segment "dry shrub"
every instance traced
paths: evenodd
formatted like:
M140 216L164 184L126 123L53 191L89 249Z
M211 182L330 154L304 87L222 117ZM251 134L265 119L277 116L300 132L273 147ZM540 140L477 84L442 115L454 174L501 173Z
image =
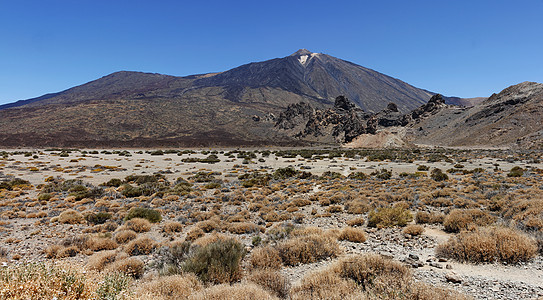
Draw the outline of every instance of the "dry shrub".
M221 233L216 233L216 232L211 234L205 235L199 238L192 243L192 245L202 247L208 246L206 245L216 242L220 240L223 241L231 239L231 237Z
M237 223L232 223L228 225L227 230L230 232L234 234L242 234L255 233L263 230L263 228L262 227L252 223L246 222L235 222Z
M444 300L467 300L472 298L459 293L455 291L433 286L420 282L409 282L408 286L404 285L404 289L408 291L411 299L424 300L433 300L437 299Z
M412 214L405 208L401 206L394 206L390 207L383 207L376 210L370 212L368 218L368 226L373 227L382 228L394 226L404 226L413 219Z
M144 232L148 232L151 228L151 224L147 219L139 218L134 218L129 220L124 224L124 228L130 230L140 233Z
M366 241L366 235L364 231L364 230L351 227L346 227L341 230L338 239L342 241L347 241L357 243L362 243Z
M425 230L422 226L418 225L409 225L405 227L403 231L404 234L413 236L417 236L421 235L424 231Z
M298 198L291 201L291 204L297 207L301 207L309 205L311 205L312 202L310 200L301 198Z
M0 270L0 287L1 299L96 299L96 291L102 278L97 274L84 273L76 266L65 264L26 263L24 264L12 264Z
M53 258L60 258L59 255L59 254L65 247L61 245L52 245L48 247L44 250L46 257L50 259Z
M262 216L263 219L267 222L276 222L280 221L280 216L274 211L272 211L263 215Z
M167 222L163 227L163 232L170 234L174 233L181 232L183 228L183 226L181 223L174 221L170 221L172 222Z
M128 243L125 248L124 251L128 254L132 256L143 255L147 255L151 253L158 245L157 244L154 240L150 238L145 236L146 237L140 237Z
M287 207L286 211L290 213L292 213L300 210L299 209L299 208L295 206L290 206L288 207Z
M264 247L258 247L253 250L251 254L250 263L249 261L250 266L254 269L268 269L277 270L282 267L282 263L281 258L277 249L269 246Z
M543 231L543 199L523 199L521 200L514 201L506 206L506 207L503 211L503 216L507 219L513 220L516 226L518 226L526 230Z
M341 300L352 298L357 294L362 297L358 299L364 299L363 295L360 294L360 291L354 281L341 278L337 273L330 269L311 273L303 277L300 284L291 288L291 299L294 300L322 299Z
M457 293L428 286L424 284L414 282L408 269L404 265L377 255L359 255L345 258L325 270L315 272L305 276L302 280L300 285L291 288L291 299L298 299L302 300L313 299L411 299L425 300L444 299L448 300L459 299L469 299Z
M114 237L116 242L122 244L124 244L130 241L135 239L137 236L136 232L132 230L124 229L126 230L119 230L117 233L116 232Z
M118 258L119 258L119 253L116 251L113 250L109 251L105 251L93 254L89 259L87 263L87 268L91 270L95 270L100 271L104 270L106 266L112 263ZM120 257L122 260L122 258L126 258L126 254L125 253L124 257Z
M442 224L444 219L444 215L443 214L435 213L430 213L422 211L418 211L416 215L415 220L417 224Z
M352 227L357 226L363 226L363 225L365 221L363 217L356 217L351 219L350 219L346 221L346 223L347 225Z
M202 221L197 223L196 226L203 230L206 233L208 233L212 231L217 229L219 227L219 223L217 220L211 219L212 220L208 220Z
M216 285L210 287L191 295L188 299L191 300L251 300L258 299L267 300L278 299L262 288L252 283L238 283L233 285L224 284Z
M118 245L115 241L110 238L102 237L91 237L87 240L86 244L86 248L92 250L92 251L111 250L115 249L119 246Z
M368 212L371 208L367 200L362 200L358 199L360 200L354 200L350 201L345 204L345 211L350 214L362 214Z
M312 226L307 226L309 227L297 228L293 229L291 233L291 235L297 237L302 236L306 236L315 234L318 235L323 234L323 230L320 228Z
M251 273L247 278L247 280L256 284L262 287L269 292L274 295L280 298L287 298L290 288L290 283L288 279L283 275L277 271L267 269L269 270L257 270Z
M486 228L478 228L477 230L470 232L465 231L460 233L456 236L449 239L446 243L439 245L436 249L437 256L451 258L461 261L474 262L472 263L492 262L496 261L504 263L516 263L529 260L536 256L538 251L537 244L533 239L518 231L509 228L499 227L490 227Z
M335 213L342 212L343 211L343 207L340 205L332 205L327 208L328 213L329 212L331 213Z
M488 213L488 212L477 209L473 209L461 210L457 209L451 211L446 217L443 222L444 230L448 232L455 233L459 232L462 230L472 230L479 226L484 226L493 224L495 222L496 218Z
M194 241L199 238L205 235L205 233L200 227L194 226L187 232L185 239L187 241Z
M80 249L76 246L68 246L70 247L66 247L60 251L58 257L62 258L65 257L73 257L77 255L80 251Z
M107 270L117 272L121 272L136 279L141 277L144 272L144 263L140 260L136 258L126 258L124 259L116 260L107 267Z
M411 274L409 270L405 265L383 257L379 255L369 254L367 255L354 255L342 259L332 266L332 270L338 274L342 278L353 280L358 286L364 290L368 290L378 284L383 283L392 284L392 286L410 279Z
M44 250L46 257L51 259L53 258L57 258L73 257L77 255L80 251L79 247L75 246L68 246L66 247L62 245L53 245L49 247Z
M182 275L175 275L160 277L148 282L141 284L136 290L139 299L162 299L166 300L185 299L195 292L200 291L203 287L201 283L194 274L184 274Z
M285 265L293 266L299 263L303 263L303 264L315 262L330 257L336 257L341 252L337 241L327 236L322 236L314 234L311 235L298 237L290 239L281 243L277 246L281 259Z
M84 220L84 216L79 212L72 209L68 209L60 214L58 217L58 222L64 224L78 224L83 222Z
M331 202L329 198L322 198L319 200L319 204L322 206L328 206L332 203Z

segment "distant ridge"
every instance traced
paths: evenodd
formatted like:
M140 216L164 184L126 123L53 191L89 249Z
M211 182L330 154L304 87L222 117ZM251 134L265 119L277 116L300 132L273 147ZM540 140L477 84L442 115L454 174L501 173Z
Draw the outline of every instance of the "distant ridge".
M0 146L16 147L21 146L137 146L276 145L300 144L304 142L271 130L275 119L288 105L304 101L317 108L332 107L336 96L345 95L364 111L374 113L385 109L389 103L395 103L400 112L406 113L427 102L434 93L414 87L402 81L361 66L324 54L301 49L288 56L244 65L223 72L179 77L150 73L124 71L113 73L88 83L59 92L0 106Z

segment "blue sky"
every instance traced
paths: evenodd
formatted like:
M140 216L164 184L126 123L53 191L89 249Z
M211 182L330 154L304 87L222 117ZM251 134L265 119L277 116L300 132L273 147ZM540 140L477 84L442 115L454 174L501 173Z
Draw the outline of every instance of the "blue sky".
M287 56L301 48L332 55L398 78L418 87L445 94L464 97L487 96L510 85L525 81L543 82L543 0L495 1L474 0L432 1L328 1L169 1L35 0L0 0L0 104L63 90L121 70L152 72L179 76L222 71L247 63Z

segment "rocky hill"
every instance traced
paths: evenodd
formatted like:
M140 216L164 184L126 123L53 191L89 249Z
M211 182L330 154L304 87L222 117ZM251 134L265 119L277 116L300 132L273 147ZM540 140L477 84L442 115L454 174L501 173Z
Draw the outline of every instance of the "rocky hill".
M225 72L181 77L135 72L117 72L88 83L64 91L0 106L0 146L146 146L279 145L296 145L300 140L273 129L276 117L291 104L305 102L318 109L331 108L337 95L344 95L353 101L358 108L369 113L384 110L389 103L394 103L400 112L406 113L425 103L433 93L413 87L402 81L352 63L325 54L315 53L302 49L289 56L245 65Z
M385 109L376 113L368 113L359 108L345 96L337 96L333 108L317 109L304 102L290 105L285 111L280 114L275 123L275 129L297 139L305 141L318 141L331 143L335 142L341 144L350 143L362 136L375 135L384 129L396 127L408 127L426 118L431 118L432 115L446 107L445 100L440 94L436 94L425 104L406 114L402 114L395 103L389 103ZM367 146L363 143L357 143L359 148Z
M449 146L486 147L490 146L503 147L535 148L539 149L543 148L543 123L540 118L543 114L543 84L532 82L524 82L505 89L498 94L494 94L486 100L471 108L463 108L452 106L445 107L430 118L421 119L417 123L413 124L409 139L415 143L424 144Z

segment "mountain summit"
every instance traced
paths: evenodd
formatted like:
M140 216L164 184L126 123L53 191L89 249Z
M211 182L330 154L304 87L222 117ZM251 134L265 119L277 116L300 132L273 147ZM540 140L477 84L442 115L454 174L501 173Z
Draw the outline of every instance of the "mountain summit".
M303 101L317 108L333 107L336 97L342 95L348 98L360 109L368 113L381 111L393 102L401 113L406 113L427 102L433 93L412 86L402 81L361 66L324 54L301 49L291 55L260 62L249 63L223 72L179 77L157 74L124 71L114 73L88 83L64 91L0 106L0 146L39 146L116 145L120 146L177 145L198 146L202 145L277 144L291 144L290 139L270 130L273 126L275 117L289 105Z

